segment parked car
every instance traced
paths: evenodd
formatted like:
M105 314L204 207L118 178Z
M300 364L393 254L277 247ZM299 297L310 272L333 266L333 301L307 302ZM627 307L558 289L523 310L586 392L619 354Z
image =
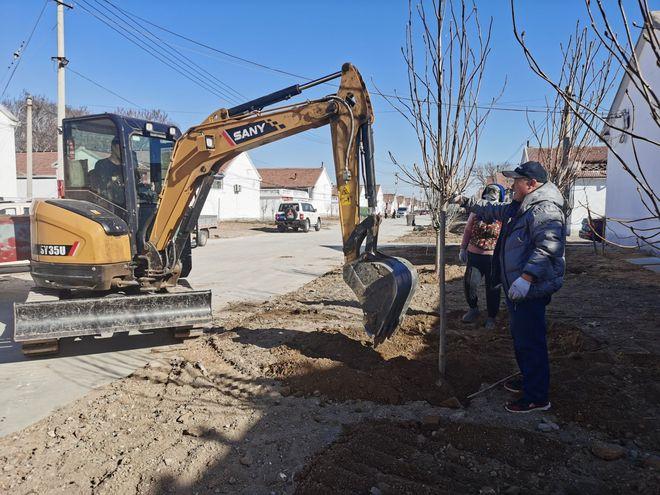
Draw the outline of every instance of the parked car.
M278 231L283 232L290 228L296 232L299 228L304 232L308 232L313 225L315 231L321 230L321 221L320 216L312 204L304 202L286 202L279 205L278 210L275 214L275 219Z
M578 234L580 238L596 242L602 242L602 240L605 236L605 218L599 217L591 219L591 225L589 219L590 218L583 218L581 228Z
M399 207L396 212L396 217L399 218L403 217L410 212L408 207Z

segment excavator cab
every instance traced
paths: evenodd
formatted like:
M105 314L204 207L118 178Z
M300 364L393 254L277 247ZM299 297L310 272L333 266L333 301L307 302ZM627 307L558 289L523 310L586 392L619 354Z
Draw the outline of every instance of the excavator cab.
M66 119L62 122L65 147L64 178L64 197L93 203L113 213L125 221L131 234L133 255L142 251L146 230L156 211L159 195L171 160L175 141L182 135L177 127L113 114L105 114Z

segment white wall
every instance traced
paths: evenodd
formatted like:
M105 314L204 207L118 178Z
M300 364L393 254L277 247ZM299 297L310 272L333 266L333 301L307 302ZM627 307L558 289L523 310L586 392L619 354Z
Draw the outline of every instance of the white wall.
M384 208L387 208L387 212L388 216L395 214L397 209L398 209L398 202L395 196L391 203L389 205L385 205Z
M275 221L275 212L278 210L280 203L288 201L309 201L310 199L307 191L287 189L262 189L260 199L260 218L267 221L271 220Z
M636 184L610 149L608 156L606 211L608 219L607 224L607 239L617 243L631 246L638 245L638 241L626 227L611 220L613 218L628 220L635 220L651 216L641 200L636 188ZM628 89L631 98L624 97L617 108L612 109L617 113L627 109L631 115L631 127L635 133L656 141L660 141L660 130L653 120L647 105L633 85L629 84ZM652 190L656 192L660 190L660 178L659 147L636 139L635 145L640 165ZM646 80L652 88L660 88L660 71L656 64L656 59L648 43L644 43L643 49L639 57L642 70ZM630 135L621 137L621 133L611 128L610 142L626 164L632 167L636 166ZM660 220L656 219L635 223L635 228L660 229ZM653 248L647 245L641 245L642 249L660 253L660 248ZM614 125L622 126L624 119L618 118L613 121Z
M219 188L220 182L216 180L209 194L200 215L217 215L219 220L240 219L260 219L260 176L246 153L242 153L231 161L224 169L224 177L221 188ZM240 186L240 192L235 192L235 185Z
M587 206L591 211L592 217L604 216L606 203L606 178L584 178L582 179L577 179L571 191L573 208L570 217L568 228L568 235L577 235L581 227L583 219L588 218Z
M33 187L32 189L34 198L57 198L58 191L57 190L57 181L56 177L48 177L44 178L33 178ZM25 198L27 197L27 178L17 178L17 193L18 197Z
M312 203L320 215L326 217L331 215L332 207L331 208L332 198L332 183L325 167L323 167L323 171L320 175L316 183L312 189L311 196Z
M18 197L16 178L16 168L15 141L14 130L17 124L0 110L0 197Z

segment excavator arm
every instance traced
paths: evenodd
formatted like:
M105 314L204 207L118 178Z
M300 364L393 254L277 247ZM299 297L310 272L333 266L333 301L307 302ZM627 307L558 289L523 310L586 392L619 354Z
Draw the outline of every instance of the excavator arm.
M374 118L370 99L362 78L356 68L350 64L344 64L341 71L309 83L293 86L235 107L214 112L199 125L188 130L176 143L144 254L148 264L147 278L176 277L176 266L216 175L225 163L245 151L318 127L329 125L331 130L336 179L338 188L340 218L345 259L344 278L364 307L366 330L378 343L392 334L402 319L416 286L416 273L406 260L383 255L377 251L378 229L381 217L376 214L376 192L371 125ZM327 97L264 111L266 106L285 100L313 86L336 78L341 78L338 92ZM359 216L360 166L362 161L369 214L361 223ZM363 253L361 247L366 238L366 244Z

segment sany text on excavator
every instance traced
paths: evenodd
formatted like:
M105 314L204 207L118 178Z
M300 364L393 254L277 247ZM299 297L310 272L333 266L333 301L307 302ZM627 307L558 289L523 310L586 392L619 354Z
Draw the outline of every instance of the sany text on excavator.
M34 200L31 211L32 250L31 275L37 287L25 303L15 304L15 337L27 351L49 349L59 338L161 328L191 328L211 321L211 291L194 291L181 282L191 270L190 237L219 168L240 153L327 124L331 130L345 262L343 276L363 307L365 329L376 345L392 335L406 311L417 284L417 273L406 260L381 254L377 247L380 217L376 212L376 188L372 126L374 117L369 96L358 70L350 64L344 64L341 71L305 84L292 86L229 109L220 109L182 135L176 127L107 114L65 119L63 133L65 153L65 186L63 199ZM299 94L304 90L340 78L338 92L322 98L271 109L265 108ZM369 214L360 222L358 201L361 170L364 174Z

